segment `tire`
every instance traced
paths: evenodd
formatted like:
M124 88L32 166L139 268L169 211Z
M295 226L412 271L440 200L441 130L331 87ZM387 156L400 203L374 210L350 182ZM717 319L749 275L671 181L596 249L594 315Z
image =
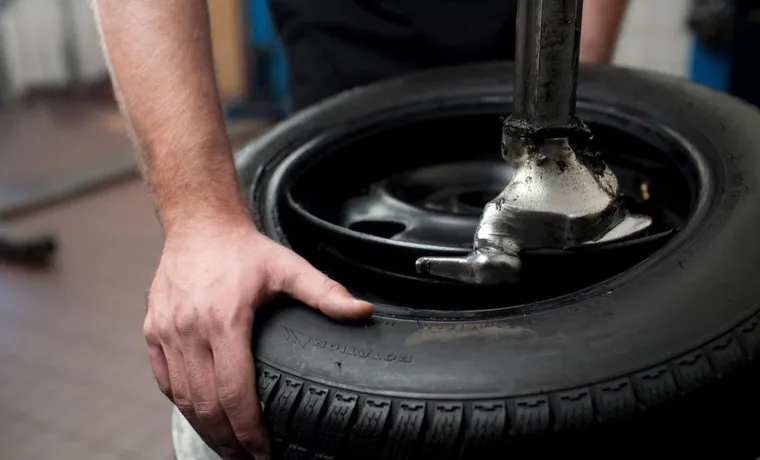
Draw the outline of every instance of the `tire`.
M756 232L760 225L760 112L737 99L685 81L651 73L613 68L583 67L578 88L579 105L595 105L663 126L693 146L702 179L701 203L696 216L665 247L625 273L574 294L548 301L521 315L481 312L455 319L438 319L379 305L371 322L359 325L338 324L289 299L257 319L254 347L258 370L258 389L272 438L285 458L479 459L581 453L586 457L623 457L664 452L663 446L683 455L721 448L722 458L757 458L751 441L755 435L757 365L760 354L760 282L760 246ZM263 206L273 191L265 186L271 168L317 134L411 105L442 106L458 97L510 97L512 66L489 63L428 71L350 91L297 114L239 153L237 171L255 203L251 214L270 238L285 241Z

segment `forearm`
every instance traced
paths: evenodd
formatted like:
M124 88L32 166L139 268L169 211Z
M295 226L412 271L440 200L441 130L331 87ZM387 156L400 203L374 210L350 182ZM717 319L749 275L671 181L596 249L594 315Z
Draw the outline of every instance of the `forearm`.
M585 0L583 7L583 21L582 26L580 59L585 62L594 62L607 63L612 60L625 11L627 7L628 0Z
M166 234L186 227L190 221L240 220L246 218L245 206L239 191L230 147L225 128L214 76L206 0L94 0L102 37L106 48L110 70L122 112L127 119L143 164L143 170L153 191L160 219Z

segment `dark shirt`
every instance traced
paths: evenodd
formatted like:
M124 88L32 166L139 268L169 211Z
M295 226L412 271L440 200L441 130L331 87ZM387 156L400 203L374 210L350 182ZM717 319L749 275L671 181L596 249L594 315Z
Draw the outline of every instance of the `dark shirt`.
M513 59L514 53L516 0L271 0L271 13L287 56L293 108L297 110L341 91L416 70L481 61Z

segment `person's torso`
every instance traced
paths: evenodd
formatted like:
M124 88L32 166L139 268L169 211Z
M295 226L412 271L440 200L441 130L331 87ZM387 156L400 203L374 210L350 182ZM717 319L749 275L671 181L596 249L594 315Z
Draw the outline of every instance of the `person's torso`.
M446 54L453 63L466 59L479 60L491 58L496 55L500 57L512 57L514 52L514 40L516 13L516 0L280 0L271 0L273 7L279 11L287 11L289 15L307 27L329 34L339 35L343 39L377 43L381 47L405 46L437 54Z

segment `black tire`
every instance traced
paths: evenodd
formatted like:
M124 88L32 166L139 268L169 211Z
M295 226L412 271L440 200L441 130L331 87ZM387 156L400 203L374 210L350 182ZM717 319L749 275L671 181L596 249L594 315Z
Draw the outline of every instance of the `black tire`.
M680 79L624 69L584 67L580 75L579 103L603 106L654 124L662 124L694 147L704 180L699 215L662 249L622 275L578 293L542 303L542 308L520 316L475 314L456 321L392 315L398 311L381 305L371 324L340 325L293 301L286 301L258 321L254 346L258 367L258 386L272 437L287 458L451 458L474 459L551 455L554 451L608 459L664 452L663 445L673 449L674 455L704 454L707 449L721 448L721 458L755 458L751 439L757 437L755 376L760 349L760 283L756 279L760 269L760 112L741 101ZM321 132L411 105L441 106L456 98L504 96L511 93L511 66L498 63L432 70L348 92L301 112L240 152L238 167L243 184L255 199L254 218L273 239L283 238L260 210L271 191L264 186L269 167Z

